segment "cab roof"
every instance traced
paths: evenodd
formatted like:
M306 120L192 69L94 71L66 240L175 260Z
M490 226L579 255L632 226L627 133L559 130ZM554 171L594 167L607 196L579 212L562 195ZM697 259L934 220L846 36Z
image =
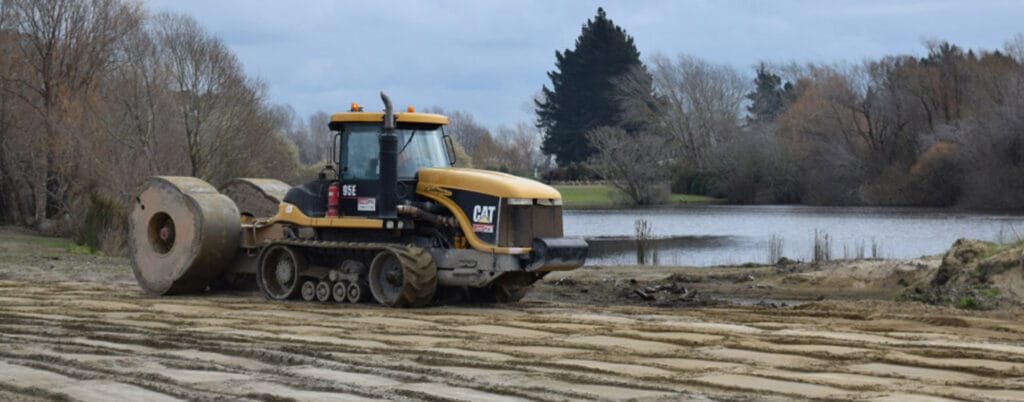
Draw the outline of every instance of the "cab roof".
M435 124L442 125L447 125L449 121L448 117L443 115L427 113L405 112L394 112L396 124L405 123ZM369 122L383 122L384 112L378 111L376 112L343 112L332 114L330 121L333 126L336 123Z

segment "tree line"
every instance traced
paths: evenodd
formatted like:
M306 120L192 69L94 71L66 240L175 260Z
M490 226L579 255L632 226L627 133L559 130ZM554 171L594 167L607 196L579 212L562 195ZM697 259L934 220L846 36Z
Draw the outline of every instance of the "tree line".
M672 57L657 54L642 63L632 38L601 10L584 25L574 49L556 52L556 66L537 103L537 126L544 130L543 151L555 157L564 174L607 179L636 204L665 203L670 192L698 193L725 198L734 203L799 203L821 205L881 205L954 206L989 209L1024 209L1024 36L1018 35L999 50L971 50L937 40L926 44L926 56L890 55L855 63L815 64L758 64L753 81L736 69L688 55Z
M267 103L264 83L246 76L237 57L218 39L187 15L168 13L150 14L140 3L117 0L4 0L0 5L0 101L0 222L34 227L47 233L73 235L94 248L119 249L123 241L124 216L137 189L146 178L154 174L196 176L218 185L234 177L272 177L293 181L300 170L299 150L287 136L292 117L285 108Z

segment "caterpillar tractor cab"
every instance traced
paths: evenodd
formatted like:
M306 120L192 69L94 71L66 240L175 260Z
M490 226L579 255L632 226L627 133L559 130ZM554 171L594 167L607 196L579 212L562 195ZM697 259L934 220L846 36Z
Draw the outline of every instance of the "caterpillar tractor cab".
M142 289L156 295L200 292L212 285L253 281L269 300L300 298L310 301L360 302L371 298L388 307L419 307L435 301L463 300L509 302L521 299L533 283L551 271L574 269L584 264L588 249L584 240L562 236L562 198L557 190L535 181L503 173L454 167L454 146L443 130L448 123L446 116L409 111L395 113L387 96L381 93L385 111L367 112L354 103L349 111L331 115L330 128L334 133L333 165L326 167L315 180L295 187L270 179L235 179L219 191L197 178L153 176L141 191L130 217L130 249L133 271Z

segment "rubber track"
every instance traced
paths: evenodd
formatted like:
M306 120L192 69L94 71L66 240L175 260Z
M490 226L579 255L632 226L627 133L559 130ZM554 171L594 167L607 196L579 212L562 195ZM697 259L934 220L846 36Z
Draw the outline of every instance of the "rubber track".
M388 243L341 242L332 241L286 239L265 242L264 247L275 245L283 245L306 248L313 248L343 250L374 250L389 251L398 258L403 270L403 277L405 285L395 304L390 307L421 307L427 305L433 300L437 285L437 270L431 254L421 247Z

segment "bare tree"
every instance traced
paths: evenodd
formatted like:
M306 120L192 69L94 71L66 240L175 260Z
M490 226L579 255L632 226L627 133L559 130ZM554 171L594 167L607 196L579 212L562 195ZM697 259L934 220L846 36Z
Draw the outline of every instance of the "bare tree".
M775 125L770 122L745 126L739 135L734 136L715 150L712 168L718 178L715 189L733 203L776 203L780 202L791 203L799 200L795 180L795 173L792 163L788 158L783 143L775 131Z
M477 149L486 136L491 134L483 125L479 123L471 113L457 110L447 111L440 107L436 106L425 109L429 113L434 113L446 115L449 119L449 124L445 131L453 137L469 155L473 155L477 153Z
M6 55L0 58L0 81L0 221L19 224L26 224L28 218L32 217L31 192L26 193L25 189L31 189L21 165L24 161L25 151L30 147L20 144L28 138L20 133L16 116L24 114L19 111L25 107L14 99L16 87L10 78L19 76L22 65L18 57L17 45L18 35L9 24L12 20L9 4L5 1L0 3L0 54Z
M1014 37L1004 43L1004 51L1018 63L1024 64L1024 33L1017 33Z
M317 111L310 115L307 120L307 128L310 135L310 139L313 144L317 161L331 161L332 149L335 140L329 127L330 117L328 113L321 111Z
M95 152L106 157L96 159L101 162L108 162L108 166L97 167L97 172L107 171L107 185L125 201L146 177L156 174L185 174L177 169L181 164L175 152L167 152L176 148L174 139L162 134L172 129L173 121L170 114L172 95L169 71L161 61L157 46L149 30L139 29L128 34L116 49L117 63L108 74L108 78L100 90L104 108L95 115L112 142L107 149ZM132 169L116 169L117 166L132 166Z
M951 128L943 139L955 144L960 161L965 170L964 189L961 202L965 205L975 208L1020 208L1024 203L1024 112L1024 60L1020 52L1024 47L1024 35L1018 34L1006 47L1011 58L994 53L983 54L970 72L970 86L965 98L974 111L957 126Z
M500 145L498 150L501 154L505 168L520 175L533 176L536 169L542 168L547 159L540 150L542 139L540 131L532 125L525 122L520 122L511 127L504 126L498 127L495 139Z
M217 180L222 181L241 176L248 177L264 177L275 178L295 184L309 180L309 175L303 175L300 167L299 150L285 135L285 129L289 123L282 120L282 115L274 112L274 107L266 105L261 101L249 105L252 115L239 123L242 128L239 134L234 140L232 147L242 158L226 158L225 163L219 165ZM315 164L310 168L316 168Z
M615 187L628 197L630 201L638 205L650 205L667 201L669 195L667 173L671 165L670 160L672 151L670 145L671 139L659 135L646 132L631 134L620 128L614 127L599 127L588 134L589 139L597 151L590 161L593 167Z
M76 120L88 115L88 94L101 75L111 66L114 45L130 32L138 28L141 18L141 10L137 3L128 4L117 0L5 0L3 13L5 25L17 33L16 46L4 56L15 58L22 68L4 70L5 95L17 99L38 118L40 126L39 135L32 134L33 139L24 143L21 151L26 155L25 174L31 177L25 181L32 189L34 224L42 226L47 218L61 215L66 209L67 196L71 183L68 176L75 169L76 151L84 137Z
M742 104L750 87L748 80L732 67L713 64L692 56L680 55L674 60L661 55L655 55L650 59L647 69L637 69L618 79L616 83L622 98L623 121L629 124L646 125L647 129L658 131L673 138L674 157L676 162L700 169L708 166L712 150L738 130L742 109ZM652 84L654 94L645 93L648 81Z
M147 19L139 3L119 0L5 0L0 3L0 97L0 221L35 225L41 229L55 228L64 233L77 232L94 245L119 237L118 220L108 218L119 215L141 181L151 174L195 174L218 184L236 175L275 177L291 181L295 178L298 151L283 137L291 122L277 119L264 99L265 85L245 77L236 58L219 40L205 32L191 18L167 14ZM58 225L53 218L69 218ZM103 219L69 219L91 217Z
M843 130L848 130L847 111L835 103L837 99L853 100L851 85L846 76L835 67L807 66L801 68L801 74L796 80L796 87L800 95L777 120L777 131L787 155L797 167L797 179L802 189L801 202L812 204L842 204L857 203L865 169L860 146L854 135L845 135Z
M236 58L219 39L210 35L191 17L179 14L163 13L154 18L154 31L163 61L169 69L175 95L174 110L183 128L189 161L189 174L209 180L223 172L217 164L237 164L241 153L232 151L232 145L242 145L238 139L247 135L243 131L246 121L255 119L258 112L256 107L262 100L261 86L246 79Z

